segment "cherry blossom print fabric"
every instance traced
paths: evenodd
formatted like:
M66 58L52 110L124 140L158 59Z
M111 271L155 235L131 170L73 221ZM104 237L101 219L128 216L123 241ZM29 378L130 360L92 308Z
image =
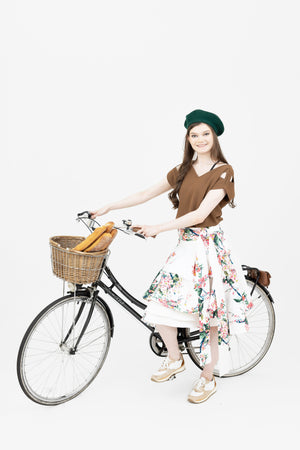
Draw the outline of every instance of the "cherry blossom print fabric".
M198 314L198 326L200 333L200 359L201 365L211 362L209 332L210 326L218 325L219 360L217 366L221 377L229 370L230 365L229 344L229 335L244 333L249 330L246 313L252 306L247 284L240 264L235 254L234 256L220 224L211 227L195 228L190 227L178 229L178 243L169 255L164 265L158 273L142 298L149 302L142 319L145 323L149 323L151 302L164 307L167 316L172 317L172 311L176 311L176 321L173 326L189 326L184 319L180 325L179 313L191 314L195 324L195 315ZM212 319L219 319L212 325ZM172 321L165 322L170 325Z

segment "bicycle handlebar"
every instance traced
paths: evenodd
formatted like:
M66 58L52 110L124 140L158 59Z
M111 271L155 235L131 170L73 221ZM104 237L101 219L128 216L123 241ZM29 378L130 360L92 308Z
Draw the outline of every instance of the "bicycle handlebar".
M88 211L84 211L80 213L77 213L77 219L75 220L83 222L90 232L95 230L94 224L95 225L96 223L99 227L100 225L96 220L91 218L91 213ZM122 221L125 226L126 227L119 227L115 226L112 228L115 228L127 234L129 234L137 236L144 239L148 239L145 236L135 231L131 228L132 224L132 220L128 219L129 220L122 220ZM89 221L88 225L85 221L85 219L89 220ZM85 218L83 216L86 214Z

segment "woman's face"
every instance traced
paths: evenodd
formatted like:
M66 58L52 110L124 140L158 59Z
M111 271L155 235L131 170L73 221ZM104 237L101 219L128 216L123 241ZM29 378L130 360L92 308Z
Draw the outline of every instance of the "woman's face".
M213 136L212 132L208 126L204 123L195 126L191 129L189 134L188 139L194 151L198 154L203 154L208 153L211 151L213 144Z

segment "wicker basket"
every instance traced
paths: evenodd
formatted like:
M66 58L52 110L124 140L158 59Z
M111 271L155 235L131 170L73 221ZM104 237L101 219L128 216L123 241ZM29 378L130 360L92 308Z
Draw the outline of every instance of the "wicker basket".
M72 250L74 247L85 239L84 237L76 236L54 236L50 238L52 269L54 274L58 277L72 283L79 284L84 284L94 282L98 279L100 272L106 256L111 252L107 249L100 252L88 253Z

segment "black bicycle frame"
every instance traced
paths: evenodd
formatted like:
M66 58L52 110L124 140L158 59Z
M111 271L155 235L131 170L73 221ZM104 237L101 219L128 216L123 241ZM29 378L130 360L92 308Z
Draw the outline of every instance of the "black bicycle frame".
M106 275L112 284L108 286L99 278L96 283L103 291L109 295L131 314L140 322L153 333L155 327L151 327L141 320L142 316L133 308L127 303L116 293L112 290L115 288L122 294L132 303L138 307L144 310L147 305L141 302L131 295L121 284L116 278L111 271L106 264L104 271Z

